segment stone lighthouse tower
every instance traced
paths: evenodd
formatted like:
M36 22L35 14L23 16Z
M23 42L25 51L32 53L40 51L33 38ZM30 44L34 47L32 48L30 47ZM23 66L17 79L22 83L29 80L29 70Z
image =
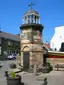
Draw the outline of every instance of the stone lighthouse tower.
M30 68L28 67L32 66L36 64L39 65L43 65L43 48L42 37L42 33L43 27L40 23L40 16L38 12L32 9L32 4L33 6L32 2L29 6L31 6L31 9L24 13L24 15L22 19L22 23L23 22L21 26L20 25L21 33L21 65L25 68Z

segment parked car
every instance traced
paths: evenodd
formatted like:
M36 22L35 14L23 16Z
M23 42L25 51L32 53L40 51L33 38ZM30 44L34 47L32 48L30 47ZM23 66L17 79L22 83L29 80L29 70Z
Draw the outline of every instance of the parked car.
M11 60L16 59L16 57L12 54L13 55L8 55L8 59Z

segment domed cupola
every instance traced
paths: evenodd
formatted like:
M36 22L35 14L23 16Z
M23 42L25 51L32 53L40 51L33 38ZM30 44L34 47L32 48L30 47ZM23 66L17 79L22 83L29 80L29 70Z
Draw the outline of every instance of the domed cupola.
M38 12L32 9L32 5L35 5L31 3L29 6L31 6L31 9L24 13L24 15L22 21L23 24L27 24L32 23L39 24L40 22L40 17Z

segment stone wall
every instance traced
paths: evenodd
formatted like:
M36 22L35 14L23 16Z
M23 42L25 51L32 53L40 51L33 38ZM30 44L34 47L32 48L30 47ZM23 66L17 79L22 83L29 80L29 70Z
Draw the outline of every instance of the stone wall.
M47 58L47 61L54 65L58 64L59 63L64 63L64 58Z
M30 61L30 65L34 65L35 63L40 64L42 65L43 63L43 49L42 44L22 44L21 53L21 63L23 67L23 52L29 52L30 54L30 60L29 63Z

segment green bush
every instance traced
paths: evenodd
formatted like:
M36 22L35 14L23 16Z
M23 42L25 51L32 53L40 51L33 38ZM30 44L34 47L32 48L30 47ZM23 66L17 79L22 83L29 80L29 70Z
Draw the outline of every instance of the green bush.
M47 65L45 66L47 66L49 71L52 71L53 69L52 65L48 62L47 61Z
M47 62L47 66L50 66L50 64L51 63Z
M16 64L12 63L10 64L10 68L13 68L11 69L16 68Z
M51 72L53 69L52 65L51 64L49 68Z
M10 77L13 78L17 77L16 76L15 72L13 71L10 72Z

